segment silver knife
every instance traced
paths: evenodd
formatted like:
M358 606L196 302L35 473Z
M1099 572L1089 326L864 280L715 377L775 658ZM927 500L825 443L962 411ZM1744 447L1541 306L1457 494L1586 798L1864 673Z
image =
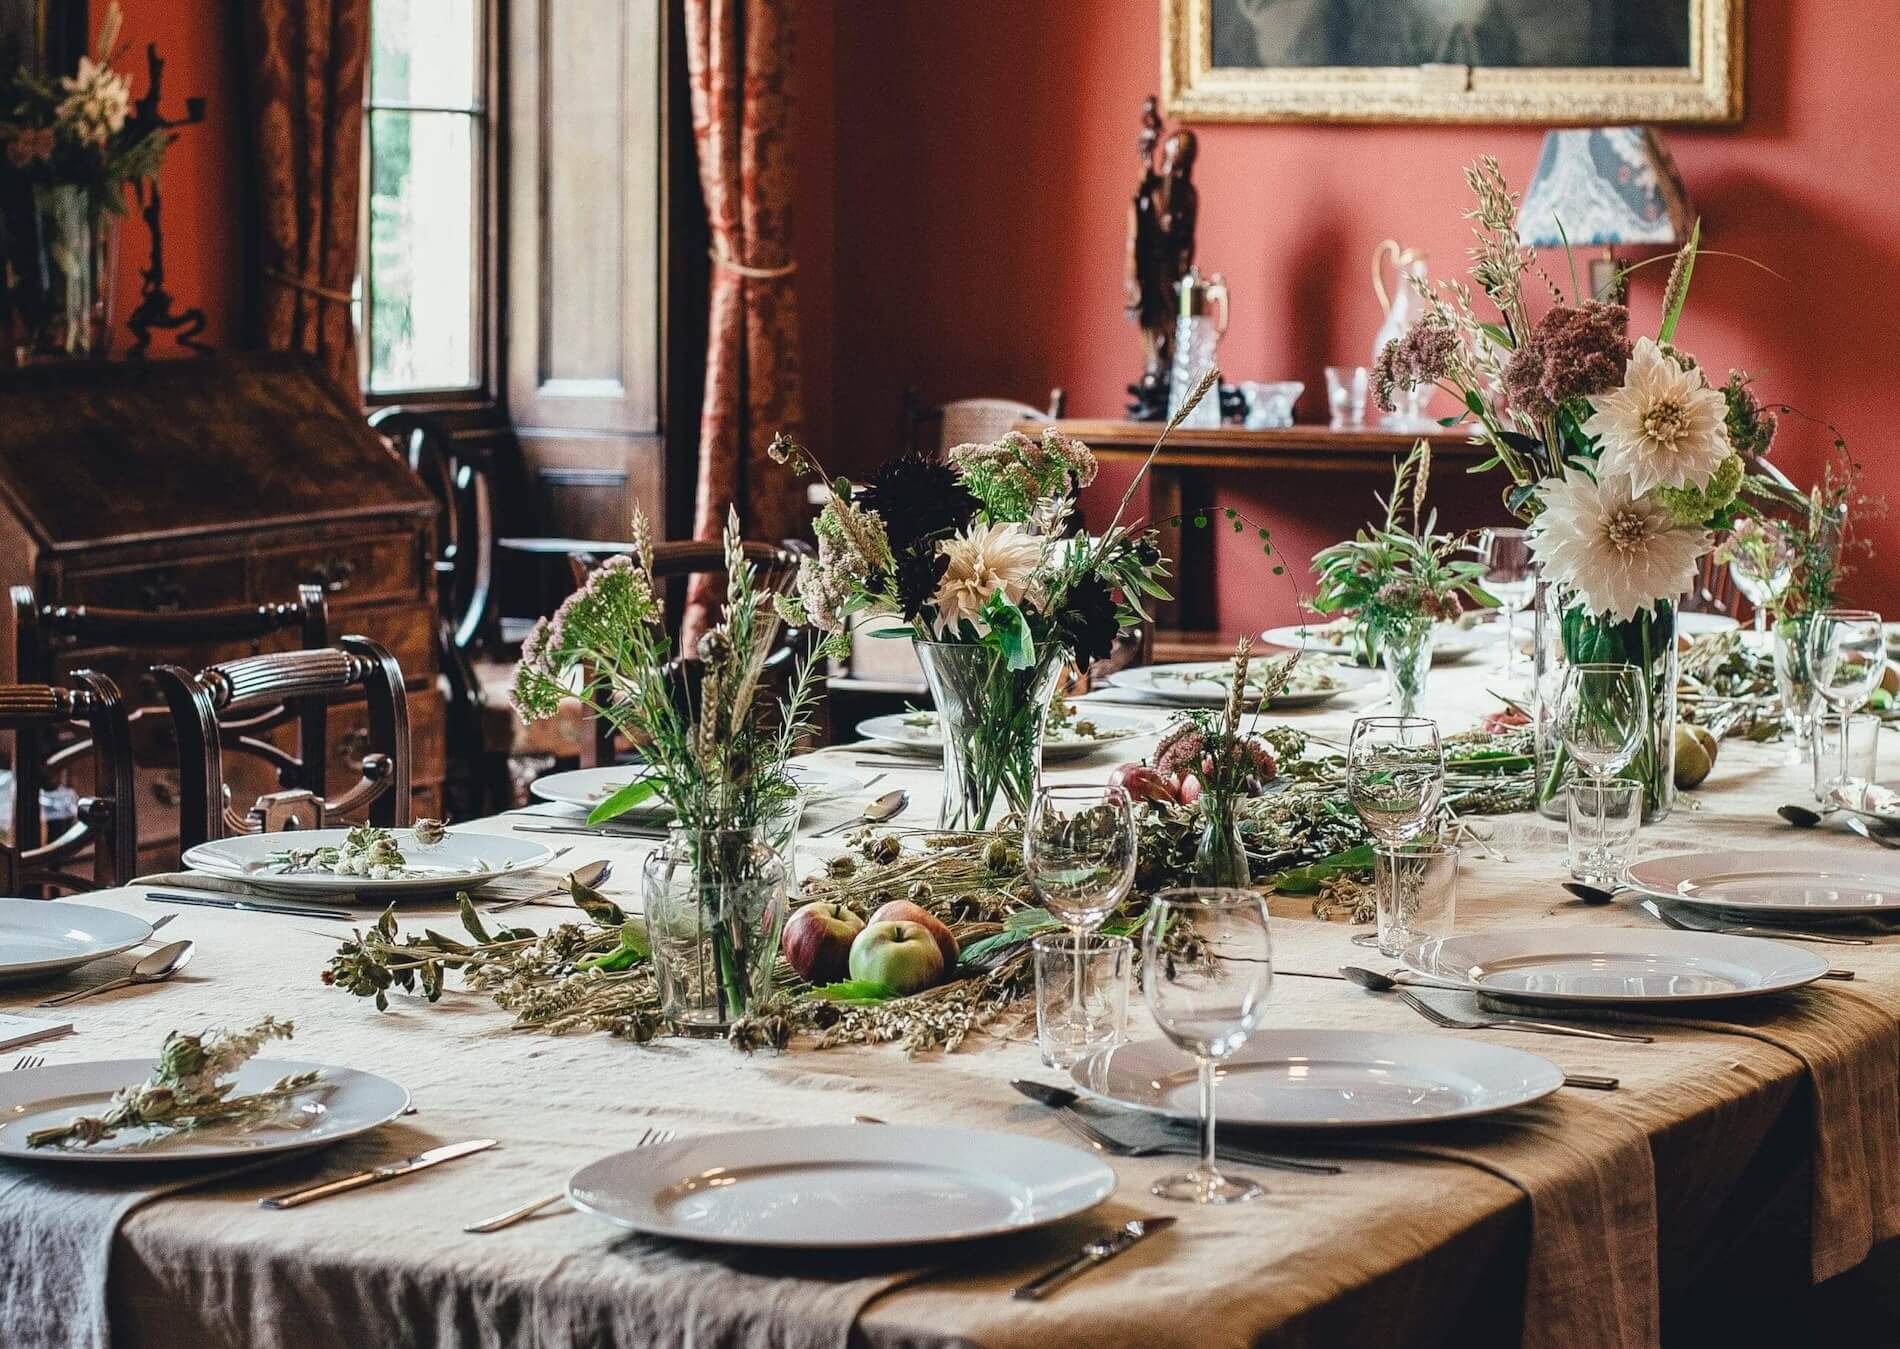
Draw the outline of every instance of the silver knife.
M1041 1300L1093 1268L1113 1258L1153 1233L1168 1228L1177 1221L1173 1216L1134 1219L1083 1246L1078 1254L1014 1290L1013 1298L1024 1300Z
M1218 1146L1218 1155L1223 1159L1243 1164L1302 1173L1334 1175L1342 1174L1343 1168L1331 1163L1284 1157L1226 1143ZM1026 1079L1012 1079L1011 1085L1022 1094L1053 1110L1072 1110L1080 1099L1078 1094L1068 1089Z
M511 823L511 828L517 832L548 834L579 835L600 838L661 839L669 836L664 828L648 828L631 826L545 825L517 823Z
M147 890L144 895L150 902L320 918L333 918L348 923L359 916L347 909L313 904L303 904L292 901L274 901L208 893L161 890Z
M383 1182L448 1161L498 1146L498 1139L482 1138L441 1146L400 1161L361 1171L333 1180L263 1198L258 1201L260 1207L283 1210L296 1207L332 1195Z

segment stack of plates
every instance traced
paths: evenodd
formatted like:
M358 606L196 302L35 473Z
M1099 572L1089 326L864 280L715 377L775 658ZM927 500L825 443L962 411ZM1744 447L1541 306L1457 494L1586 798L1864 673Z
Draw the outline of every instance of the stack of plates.
M1628 878L1632 887L1669 904L1783 926L1842 918L1861 919L1900 915L1900 861L1860 852L1804 852L1791 854L1783 852L1722 852L1671 854L1648 858L1631 866Z
M1482 932L1426 941L1406 952L1403 962L1415 972L1481 993L1517 1001L1564 1006L1593 1005L1605 1007L1699 1002L1760 996L1799 987L1823 976L1828 963L1811 951L1781 942L1715 932L1606 928L1541 928Z

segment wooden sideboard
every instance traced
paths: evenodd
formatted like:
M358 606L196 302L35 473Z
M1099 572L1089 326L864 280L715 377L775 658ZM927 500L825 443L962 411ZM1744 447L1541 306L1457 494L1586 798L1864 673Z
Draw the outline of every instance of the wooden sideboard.
M1214 483L1220 475L1390 474L1393 459L1404 454L1422 437L1432 444L1434 456L1466 467L1483 459L1489 452L1461 430L1434 429L1421 434L1373 426L1354 428L1308 425L1256 430L1224 425L1213 428L1177 427L1159 451L1149 471L1149 519L1163 521L1212 500ZM1213 534L1208 530L1165 525L1161 528L1163 552L1176 563L1175 599L1158 607L1157 659L1185 659L1228 655L1232 640L1213 633ZM1138 465L1147 457L1164 423L1120 420L1064 419L1053 423L1060 431L1085 441L1103 463ZM1023 422L1016 428L1034 436L1051 423Z
M415 813L439 816L445 765L445 704L438 686L433 568L438 507L433 496L311 364L293 355L260 355L202 360L35 367L0 374L0 585L31 585L42 603L171 610L294 600L299 583L318 583L328 595L330 633L368 635L391 649L404 671L410 705ZM142 868L176 863L177 766L165 717L137 722L138 800ZM163 705L146 668L162 661L192 668L250 653L295 645L289 633L265 645L204 643L161 650L74 648L58 653L55 675L86 665L111 675L134 705ZM329 715L327 760L334 791L354 780L368 731L361 701L339 703ZM275 789L264 770L244 755L233 761L234 796ZM7 679L13 678L14 634L0 643Z

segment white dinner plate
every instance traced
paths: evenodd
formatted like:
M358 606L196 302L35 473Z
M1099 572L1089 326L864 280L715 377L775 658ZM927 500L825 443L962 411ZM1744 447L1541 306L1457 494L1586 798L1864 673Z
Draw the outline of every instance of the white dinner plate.
M152 934L151 923L135 916L108 909L66 902L0 898L0 984L47 977L139 945Z
M1540 1099L1561 1087L1564 1073L1553 1063L1520 1050L1439 1036L1332 1029L1262 1029L1219 1068L1219 1123L1294 1130L1345 1130L1396 1127L1489 1114ZM1132 1042L1087 1056L1071 1069L1077 1087L1090 1096L1183 1120L1199 1118L1198 1074L1195 1059L1163 1040Z
M409 1092L389 1079L352 1069L299 1061L252 1059L236 1070L233 1096L265 1090L286 1075L320 1069L321 1078L270 1117L250 1123L215 1124L186 1132L138 1127L86 1146L57 1145L29 1148L25 1139L34 1130L61 1125L82 1114L102 1115L117 1090L146 1081L155 1066L151 1059L121 1059L57 1065L0 1073L0 1157L17 1160L104 1164L127 1164L231 1159L324 1146L365 1132L399 1116L409 1105Z
M1075 719L1053 738L1045 731L1042 756L1045 763L1080 759L1100 749L1142 736L1158 734L1163 728L1156 720L1128 713L1104 711L1091 704L1077 704ZM857 723L858 734L892 749L927 759L941 758L943 747L940 726L933 711L876 716ZM1075 729L1080 724L1091 728L1090 734L1078 734Z
M1741 626L1739 620L1733 616L1704 612L1679 612L1675 616L1676 629L1679 635L1695 638L1735 630Z
M1564 1004L1631 1004L1695 1002L1763 995L1798 987L1823 976L1828 963L1812 951L1777 941L1719 933L1615 928L1541 928L1483 932L1426 941L1405 952L1404 963L1415 971L1486 993L1518 1000Z
M613 793L641 776L644 771L635 764L564 771L546 775L530 783L530 792L539 799L590 810ZM809 804L851 796L863 789L863 779L837 770L795 761L786 767ZM673 810L668 803L651 797L628 812L623 818L634 820L645 818L670 819Z
M452 831L441 842L426 848L416 842L412 830L392 830L405 860L407 874L385 880L320 872L285 872L274 869L271 858L289 848L304 849L340 845L349 830L334 828L232 836L198 845L184 853L183 862L190 870L247 882L258 889L284 893L359 894L387 896L476 889L507 876L536 870L552 859L553 851L547 845L519 837Z
M1123 669L1106 677L1113 686L1137 692L1160 702L1178 706L1222 706L1227 698L1229 661L1164 664ZM1275 709L1315 706L1327 702L1343 693L1381 682L1382 673L1333 662L1307 667L1303 661L1302 674L1296 674L1295 689L1276 695L1268 705ZM1298 688L1301 677L1324 681L1323 687ZM1245 703L1251 708L1260 700L1251 692ZM1254 669L1264 669L1266 662L1256 660Z
M1353 624L1349 621L1343 624L1332 623L1278 626L1265 629L1261 635L1263 641L1276 647L1330 654L1349 660L1355 659L1355 649L1351 637ZM1451 665L1462 661L1499 639L1503 629L1498 625L1482 625L1466 628L1454 623L1436 623L1432 633L1432 656L1434 665Z
M566 1187L574 1206L619 1226L656 1236L737 1245L786 1248L865 1248L964 1240L1037 1227L1090 1209L1115 1191L1117 1177L1102 1161L1075 1148L1018 1135L943 1127L841 1125L774 1128L720 1133L613 1153L577 1170Z
M1792 853L1755 851L1665 854L1644 859L1630 866L1628 876L1632 887L1672 902L1782 918L1819 918L1900 913L1900 865L1878 856L1834 850Z

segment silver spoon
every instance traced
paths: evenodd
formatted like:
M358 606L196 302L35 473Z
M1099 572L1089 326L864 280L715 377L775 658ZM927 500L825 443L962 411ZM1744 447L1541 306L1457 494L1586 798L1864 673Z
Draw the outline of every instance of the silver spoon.
M1562 888L1588 904L1601 905L1613 903L1616 890L1602 888L1576 881L1562 882Z
M579 866L564 878L561 885L549 890L493 903L484 909L483 913L495 913L528 904L536 904L569 893L568 884L571 880L588 889L597 889L611 873L612 861L604 859Z
M1840 808L1831 806L1819 812L1801 805L1790 803L1778 807L1777 814L1789 823L1802 828L1811 828L1820 824L1828 816Z
M900 814L908 807L909 801L908 791L897 789L880 796L867 805L858 817L816 832L812 837L821 837L863 825L882 823Z
M44 1007L61 1005L96 994L130 985L157 982L170 978L189 962L194 950L193 941L183 940L162 946L137 962L128 975L102 984L78 990L43 1001L37 1005Z
M1350 981L1371 991L1381 992L1392 991L1404 983L1421 987L1463 990L1461 985L1409 978L1404 980L1363 967L1346 965L1340 967L1341 974Z

